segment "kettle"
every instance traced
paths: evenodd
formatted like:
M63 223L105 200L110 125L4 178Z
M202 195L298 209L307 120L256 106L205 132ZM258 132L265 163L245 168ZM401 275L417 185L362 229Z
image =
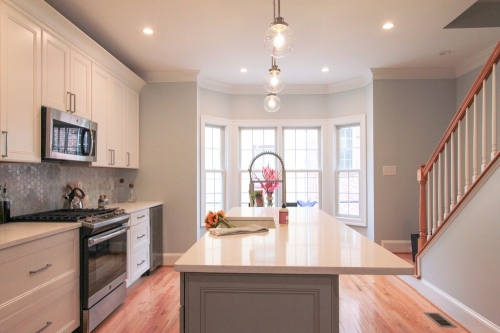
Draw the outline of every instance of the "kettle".
M82 209L83 205L81 199L85 198L85 193L79 188L75 187L77 188L72 189L70 193L68 194L64 194L63 197L65 200L64 204L63 209Z

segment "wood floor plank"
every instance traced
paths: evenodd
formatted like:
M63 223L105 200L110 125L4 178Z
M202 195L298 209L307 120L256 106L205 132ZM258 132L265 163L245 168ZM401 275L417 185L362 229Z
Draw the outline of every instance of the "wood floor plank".
M402 333L419 333L423 332L436 333L464 333L468 331L420 295L396 276L351 276L343 275L339 277L340 309L340 333L389 333L393 332ZM179 333L179 315L178 310L180 301L179 278L179 273L175 272L172 267L165 266L159 268L149 276L143 277L127 290L127 297L124 303L93 331L93 333ZM440 313L455 324L457 328L441 328L423 313L426 312L436 312ZM405 258L411 260L411 254Z

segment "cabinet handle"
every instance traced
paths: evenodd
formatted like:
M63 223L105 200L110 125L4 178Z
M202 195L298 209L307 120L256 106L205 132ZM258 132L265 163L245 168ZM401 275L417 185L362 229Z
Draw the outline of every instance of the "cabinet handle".
M52 325L53 322L47 322L45 326L34 333L39 333L43 331L51 325Z
M8 131L2 131L2 134L5 134L5 155L2 155L3 158L8 157Z
M139 236L137 236L137 240L138 239L142 238L146 236L144 233L143 235Z
M68 110L68 106L66 110L66 111L71 113L72 112L71 107L71 96L72 96L71 92L68 91L67 94L67 106L68 104L68 94L69 96L69 108Z
M112 164L115 165L115 150L112 150Z
M131 153L127 152L127 166L130 166L130 154Z
M73 113L77 112L76 111L76 94L72 94L73 98Z
M137 265L138 266L142 265L145 261L146 260L142 260L140 264L139 262Z
M53 265L51 264L47 264L46 266L34 271L30 271L29 273L31 274L35 274L40 272L51 267Z
M138 216L137 219L143 218L147 216L145 215L141 215L143 216Z
M108 165L112 165L112 150L110 149L108 149L109 153L110 160L108 164Z

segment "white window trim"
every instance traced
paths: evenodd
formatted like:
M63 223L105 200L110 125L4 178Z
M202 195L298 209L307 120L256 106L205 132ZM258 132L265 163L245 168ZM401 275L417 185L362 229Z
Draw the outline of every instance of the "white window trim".
M235 120L202 115L200 123L201 130L200 141L200 147L204 148L204 130L205 124L221 126L225 126L225 154L223 163L226 171L225 184L225 197L224 206L227 210L239 205L240 200L241 186L239 179L240 175L239 163L240 159L239 152L239 128L257 127L261 128L268 127L277 127L277 135L276 148L279 153L282 148L283 128L290 127L301 128L319 127L321 132L320 143L322 148L320 152L321 186L320 208L330 215L335 216L335 208L336 192L335 188L336 152L336 126L360 123L361 148L360 195L360 218L356 219L336 217L337 219L349 225L367 227L367 151L366 114L328 119L281 119L271 120L267 119L251 120ZM200 149L200 166L201 173L200 180L202 186L205 182L204 149ZM200 212L200 222L204 219L206 212ZM205 203L204 198L200 197L200 203ZM204 193L202 188L201 195Z
M335 184L333 194L333 215L339 220L349 225L367 227L367 155L366 132L366 117L365 113L360 115L357 115L331 119L328 121L332 126L333 149L332 151L331 162L333 167L332 178ZM338 154L337 149L338 145L337 140L339 126L351 125L352 124L359 124L360 128L360 146L361 156L359 194L360 213L359 218L353 218L337 215L337 209L336 205L338 190L335 174L337 169L337 158Z

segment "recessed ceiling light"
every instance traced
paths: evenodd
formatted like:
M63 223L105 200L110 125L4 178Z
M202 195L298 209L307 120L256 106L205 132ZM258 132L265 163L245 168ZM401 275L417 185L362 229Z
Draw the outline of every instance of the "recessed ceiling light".
M390 22L387 23L386 22L383 26L383 29L387 29L385 30L392 29L394 27L394 23Z
M323 69L322 67L322 72L328 72L329 70L329 68L328 67L324 67Z
M445 50L447 51L440 52L439 55L447 55L451 53L451 51L449 50Z
M144 34L149 34L147 35L153 34L153 30L150 28L144 28L143 31Z
M241 68L240 71L242 73L246 73L247 71L247 69L245 68Z

